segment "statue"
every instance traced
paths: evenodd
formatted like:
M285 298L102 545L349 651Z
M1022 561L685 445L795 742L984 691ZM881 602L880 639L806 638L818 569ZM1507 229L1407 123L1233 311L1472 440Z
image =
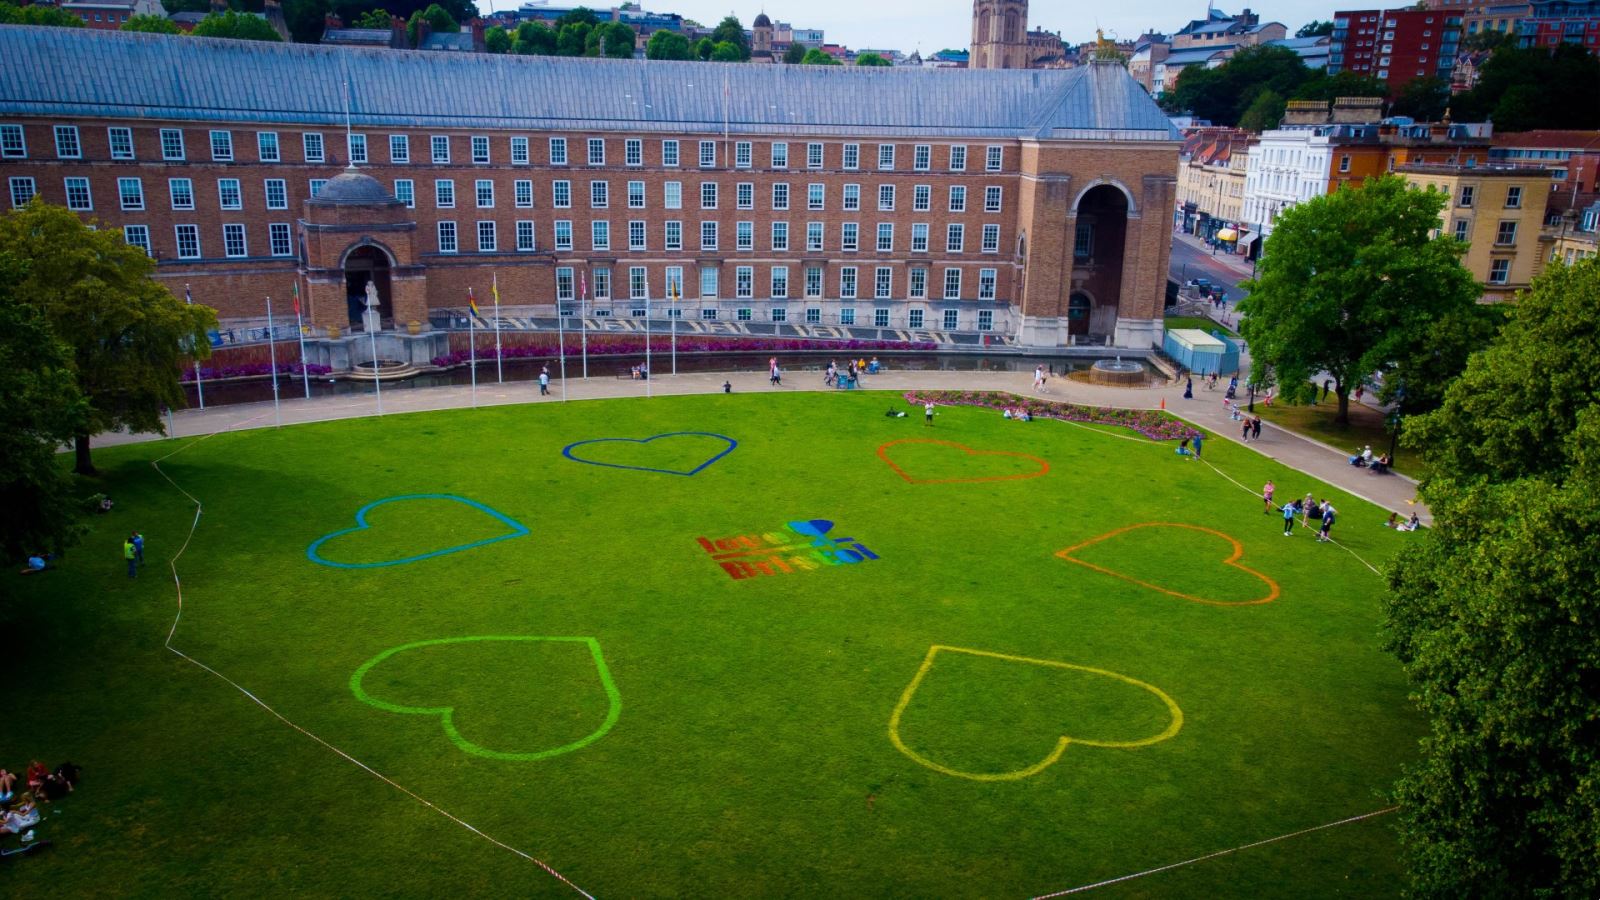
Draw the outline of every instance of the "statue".
M381 330L380 298L374 281L370 276L365 289L365 309L362 315L363 325L367 332L374 333Z

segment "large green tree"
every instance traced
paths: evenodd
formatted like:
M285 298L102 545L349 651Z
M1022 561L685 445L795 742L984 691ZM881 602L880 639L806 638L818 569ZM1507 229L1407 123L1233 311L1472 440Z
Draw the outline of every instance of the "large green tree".
M1390 88L1385 81L1369 76L1346 70L1330 76L1321 71L1315 72L1290 95L1290 99L1331 101L1344 97L1386 97Z
M1511 307L1507 324L1491 347L1472 357L1464 374L1448 389L1444 407L1411 423L1406 441L1422 450L1430 474L1420 492L1434 514L1435 526L1415 537L1391 565L1386 640L1414 684L1413 697L1431 722L1420 760L1407 766L1397 787L1404 852L1414 897L1600 897L1600 513L1600 292L1600 262L1592 259L1572 267L1552 266Z
M1554 48L1523 48L1504 46L1494 51L1479 71L1479 80L1472 90L1451 99L1455 119L1465 121L1492 119L1497 133L1539 129L1600 129L1600 91L1594 88L1600 81L1600 59L1580 45L1563 42Z
M858 55L856 62L856 66L877 67L881 67L892 66L892 63L880 54L868 52Z
M511 52L520 55L556 55L557 33L548 26L539 22L521 22L516 30Z
M1390 111L1392 115L1410 117L1420 122L1435 122L1441 119L1451 100L1450 86L1448 82L1435 77L1419 77L1406 82L1398 91Z
M743 60L749 60L751 50L749 37L744 30L741 22L736 16L728 15L712 31L710 38L714 45L726 42L734 44L739 52L739 58Z
M1334 30L1334 23L1330 20L1313 20L1297 30L1294 36L1298 38L1331 36Z
M178 378L186 346L202 357L209 355L207 331L216 328L215 310L201 305L187 305L152 279L156 264L141 250L126 243L119 229L91 229L74 213L62 207L46 205L37 199L0 217L0 247L23 266L24 275L16 285L16 294L41 311L53 335L71 348L73 381L89 403L75 439L77 471L91 475L90 435L119 428L137 432L164 433L162 409L182 406L185 401Z
M6 512L0 519L0 550L7 560L42 551L59 551L75 539L77 505L72 498L71 485L57 459L57 449L71 442L86 421L87 409L73 376L70 349L52 333L42 311L19 293L28 267L9 252L0 250L0 396L6 399L0 406L0 505Z
M1239 128L1257 133L1277 127L1282 120L1286 109L1286 101L1274 91L1267 90L1258 93L1255 99L1242 115L1239 121Z
M802 64L809 65L842 65L842 63L835 57L819 49L814 48L807 51L801 61Z
M75 15L49 5L36 4L22 6L9 2L0 2L0 24L31 25L66 27L85 27L84 22Z
M1413 190L1397 176L1386 176L1301 203L1283 213L1270 236L1256 278L1243 284L1250 294L1240 301L1241 329L1251 348L1254 383L1267 384L1276 379L1290 400L1303 396L1314 376L1324 371L1332 378L1338 400L1337 424L1348 424L1348 394L1373 373L1391 371L1413 342L1422 340L1432 322L1470 309L1481 289L1459 261L1465 246L1451 237L1434 236L1446 198L1438 192Z
M609 58L628 59L633 57L636 45L636 32L629 26L620 22L605 22L592 27L585 42L585 56L604 56Z
M737 45L727 41L715 43L709 60L715 62L740 62L746 60Z
M175 23L166 17L149 14L132 15L122 26L120 30L134 32L170 34L178 34L182 32Z
M281 42L282 38L272 26L263 18L257 15L229 10L225 12L209 14L196 25L192 33L196 37L220 38L276 42Z
M351 27L361 29L389 29L392 24L392 14L385 8L374 8L363 12L352 21Z
M1269 91L1281 97L1294 97L1298 88L1314 76L1294 52L1282 47L1263 45L1243 49L1222 65L1214 69L1191 65L1182 71L1176 88L1167 99L1169 106L1189 111L1218 125L1236 126L1259 94Z
M807 46L798 42L792 42L787 48L783 54L782 61L787 64L798 64L802 62L807 51Z
M690 44L686 36L664 29L653 32L646 46L646 58L653 60L688 60L692 58Z
M459 24L444 7L435 2L424 9L413 12L407 24L408 38L414 48L420 44L420 25L424 22L428 23L430 33L457 33L461 30Z
M489 27L485 32L485 51L492 54L508 54L512 49L513 39L510 33L502 26Z

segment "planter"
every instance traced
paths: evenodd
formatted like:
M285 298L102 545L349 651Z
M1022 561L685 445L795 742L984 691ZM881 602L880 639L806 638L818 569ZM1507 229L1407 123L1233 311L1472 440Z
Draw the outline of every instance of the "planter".
M421 322L412 319L406 326L410 335L417 335L421 333Z
M330 339L336 339L340 337L341 328L336 325L331 325L326 328Z

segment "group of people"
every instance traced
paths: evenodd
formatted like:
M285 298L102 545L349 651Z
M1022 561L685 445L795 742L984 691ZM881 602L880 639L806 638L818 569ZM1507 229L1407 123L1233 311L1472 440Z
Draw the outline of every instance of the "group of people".
M24 843L34 840L33 827L41 820L37 802L53 802L74 791L81 777L81 768L72 762L65 762L57 766L53 771L37 760L33 760L25 771L22 782L25 787L19 790L19 776L0 767L0 834L20 834Z
M1388 520L1384 523L1384 527L1391 528L1401 532L1407 532L1419 530L1421 526L1418 514L1413 510L1408 519L1402 520L1398 513L1391 512Z
M1032 417L1028 410L1024 407L1003 407L1003 418L1025 422L1032 422Z
M649 372L646 364L641 364L631 367L630 380L647 380L649 377Z
M1330 532L1336 521L1338 512L1334 506L1325 499L1313 503L1313 495L1309 493L1302 499L1294 499L1278 508L1274 506L1275 485L1270 479L1263 485L1264 514L1271 514L1275 508L1281 511L1284 527L1283 536L1292 536L1297 515L1303 526L1309 527L1312 520L1320 521L1320 527L1317 539L1320 543L1330 541Z
M1037 365L1034 374L1033 388L1036 392L1043 393L1047 391L1047 378L1046 371L1043 365Z
M1391 457L1387 454L1374 458L1370 445L1366 445L1363 449L1352 454L1349 460L1351 466L1368 468L1372 474L1382 474L1388 472L1392 464Z
M836 360L830 360L824 372L824 385L845 389L857 389L860 385L860 377L865 374L876 374L880 367L875 356L870 364L864 358L857 360L847 360L845 369L841 371ZM775 368L775 357L773 363Z
M131 579L136 578L138 569L144 564L144 538L142 533L134 532L124 541L123 550L123 555L127 565L127 577Z

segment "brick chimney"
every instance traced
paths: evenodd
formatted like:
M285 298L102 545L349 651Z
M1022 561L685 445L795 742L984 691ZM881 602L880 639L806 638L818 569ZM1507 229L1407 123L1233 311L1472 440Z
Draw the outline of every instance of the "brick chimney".
M390 45L391 49L408 49L410 45L406 20L397 16L391 16L391 34Z
M337 15L330 12L325 15L325 19L324 26L325 30L341 29L345 27L341 18Z
M417 27L415 47L420 48L431 34L431 26L429 22L426 18L419 18Z
M487 51L486 44L486 22L481 18L474 18L469 25L472 39L473 51L479 53L483 53Z

